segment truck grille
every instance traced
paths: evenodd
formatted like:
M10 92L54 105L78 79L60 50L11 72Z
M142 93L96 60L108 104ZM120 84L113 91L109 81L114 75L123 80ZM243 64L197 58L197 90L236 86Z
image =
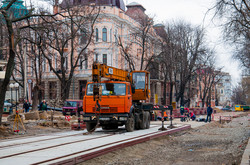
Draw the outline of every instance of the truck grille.
M109 109L101 109L100 113L117 113L118 112L118 108L116 107L109 107ZM93 107L93 112L95 112L95 107Z

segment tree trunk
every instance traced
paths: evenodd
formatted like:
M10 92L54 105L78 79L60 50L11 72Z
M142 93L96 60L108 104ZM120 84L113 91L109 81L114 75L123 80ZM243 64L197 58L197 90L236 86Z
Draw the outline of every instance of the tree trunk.
M6 73L5 78L2 83L0 89L0 125L2 125L2 117L4 105L5 97L7 89L8 83L9 85L11 75L13 71L14 63L15 53L12 48L9 51L10 54L6 70ZM11 40L9 44L11 45Z
M166 92L167 86L167 81L165 77L163 87L164 87L163 92L163 103L161 104L166 105L166 94L167 90Z
M204 107L205 103L205 98L203 98L202 101L202 107Z
M39 87L37 86L36 85L33 89L33 97L32 101L33 99L32 106L32 111L38 110L37 109L37 107L39 103L38 97L39 95Z
M0 87L0 125L2 125L2 117L4 105L5 95L6 95L7 87L9 84L11 75L12 75L13 70L15 62L14 61L15 57L14 44L14 35L13 31L12 22L8 21L10 20L5 18L8 16L4 15L5 19L7 22L8 33L9 37L9 41L8 45L9 49L9 57L6 69L6 74L4 79Z
M61 100L64 101L69 98L69 94L70 90L71 82L70 80L66 81L65 80L62 84L61 82Z
M173 85L174 85L172 81L170 83L170 94L169 95L170 99L169 97L170 104L171 106L172 102L173 90Z

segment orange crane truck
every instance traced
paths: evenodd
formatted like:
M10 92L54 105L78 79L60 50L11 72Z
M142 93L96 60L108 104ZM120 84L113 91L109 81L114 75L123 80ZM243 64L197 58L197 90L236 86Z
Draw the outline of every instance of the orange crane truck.
M83 99L83 119L86 124L87 129L88 133L94 131L97 126L101 126L103 130L108 129L116 129L120 126L125 125L126 130L131 133L135 129L147 129L150 127L151 111L153 105L145 102L149 99L150 91L150 76L149 72L145 71L133 71L129 72L121 69L119 69L95 62L94 61L92 71L92 82L88 82L86 86L86 91L85 95Z

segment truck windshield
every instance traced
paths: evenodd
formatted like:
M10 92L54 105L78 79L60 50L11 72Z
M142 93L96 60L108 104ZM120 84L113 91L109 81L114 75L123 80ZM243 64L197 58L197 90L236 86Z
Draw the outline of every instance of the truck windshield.
M77 102L71 101L67 101L64 103L64 107L77 107Z
M126 84L116 83L102 83L100 84L102 87L102 95L125 95L126 93ZM93 95L93 88L94 84L89 84L87 87L87 95Z
M145 73L143 72L137 72L133 73L133 80L135 87L135 89L145 89Z

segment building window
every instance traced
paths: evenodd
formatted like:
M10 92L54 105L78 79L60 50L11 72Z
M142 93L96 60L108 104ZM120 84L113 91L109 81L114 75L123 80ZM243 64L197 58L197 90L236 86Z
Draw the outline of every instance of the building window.
M86 80L80 80L79 83L79 98L82 99L83 99L83 97L85 94L85 90L87 82Z
M55 61L54 67L56 71L57 69L57 54L54 54L54 63Z
M112 29L110 29L110 42L112 42Z
M84 69L88 69L88 58L86 54L85 55L81 55L79 59L79 68L81 71L84 67Z
M63 65L65 70L67 71L68 67L68 53L66 52L65 51L63 55L64 59Z
M85 53L85 69L88 69L88 57Z
M107 54L103 54L103 64L106 64L107 66Z
M46 59L44 57L42 64L42 68L43 72L46 72Z
M79 69L82 70L83 69L82 65L83 61L83 56L81 55L79 59Z
M49 98L51 99L55 99L57 96L57 82L55 81L51 81L53 82L49 82Z
M96 42L98 42L99 37L98 32L98 28L96 28Z
M94 59L97 63L98 61L98 54L95 54L95 59Z
M105 28L103 28L102 33L102 40L105 42L107 42L107 29Z
M80 45L88 43L87 42L87 33L86 29L82 29L80 30L79 43ZM67 41L67 43L68 43L68 42Z

